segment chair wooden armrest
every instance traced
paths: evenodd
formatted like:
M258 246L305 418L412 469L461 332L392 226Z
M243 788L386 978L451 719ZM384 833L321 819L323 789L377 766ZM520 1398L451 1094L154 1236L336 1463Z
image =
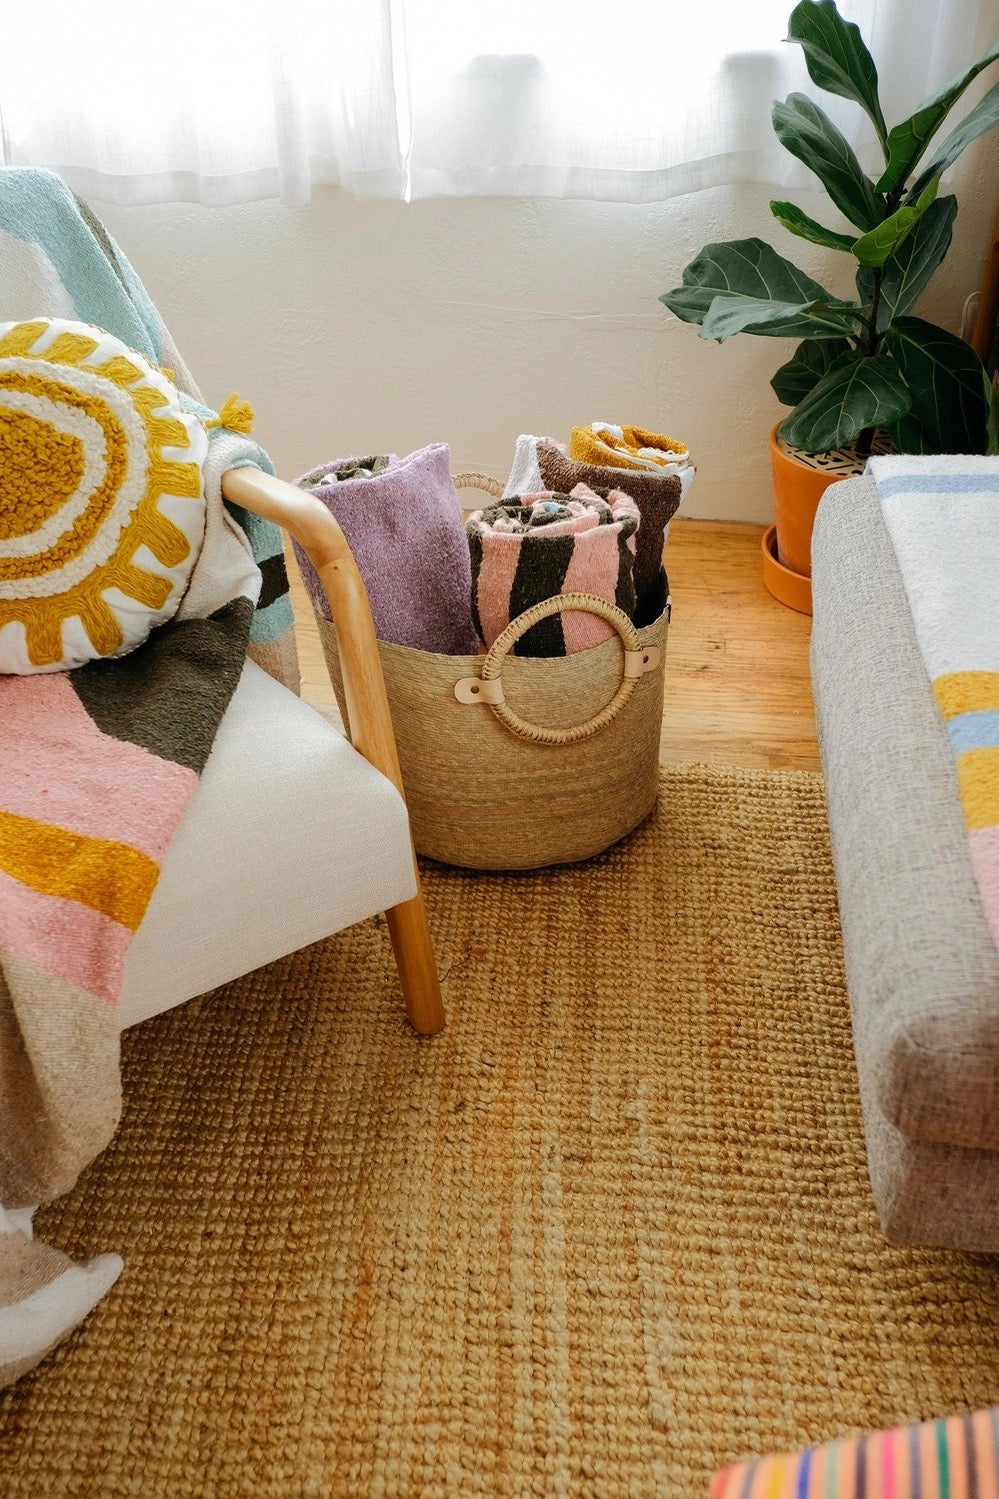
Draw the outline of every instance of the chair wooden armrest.
M351 743L361 755L405 793L371 612L363 581L339 524L316 497L255 467L228 469L221 482L225 499L277 524L298 542L315 566L328 600L338 642ZM440 1030L444 1022L442 998L414 853L418 893L413 899L389 910L386 914L408 1016L416 1031L430 1035Z

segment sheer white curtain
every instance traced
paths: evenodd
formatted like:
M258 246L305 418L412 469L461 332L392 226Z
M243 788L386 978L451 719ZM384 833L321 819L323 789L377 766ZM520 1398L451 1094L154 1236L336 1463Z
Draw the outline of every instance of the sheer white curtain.
M770 101L808 83L799 48L782 42L793 0L517 0L152 0L140 6L132 0L30 0L0 7L0 138L6 163L52 166L86 196L121 203L178 200L220 203L270 197L301 204L318 182L338 185L359 196L409 198L455 195L539 195L643 202L737 180L801 181L801 171L773 139ZM887 116L898 118L975 56L976 37L999 0L841 0L840 13L859 24L879 63ZM826 95L823 104L864 153L868 143L858 111Z

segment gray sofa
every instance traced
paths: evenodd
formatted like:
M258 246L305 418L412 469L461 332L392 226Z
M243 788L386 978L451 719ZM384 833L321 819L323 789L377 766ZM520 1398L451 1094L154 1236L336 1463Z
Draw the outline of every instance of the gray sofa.
M897 1243L999 1252L999 954L986 926L972 870L957 793L953 759L914 635L909 607L871 479L861 478L830 485L820 505L813 540L812 675L843 931L847 977L871 1182L886 1236Z

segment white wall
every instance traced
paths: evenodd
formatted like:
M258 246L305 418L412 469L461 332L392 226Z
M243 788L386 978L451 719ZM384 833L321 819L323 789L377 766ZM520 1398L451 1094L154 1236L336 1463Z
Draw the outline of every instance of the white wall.
M600 418L667 431L688 441L699 471L685 514L761 522L772 517L766 435L783 410L769 388L770 375L794 348L788 341L740 336L722 345L699 340L697 328L678 322L656 299L680 281L683 266L707 241L759 235L843 296L851 294L844 259L791 239L770 216L767 191L756 186L712 191L648 206L529 200L446 200L411 204L359 202L333 190L321 191L305 210L269 202L215 209L181 205L128 208L94 205L139 270L210 403L218 405L233 388L252 402L257 414L256 433L287 478L327 458L378 451L406 452L428 441L450 442L454 470L477 469L505 478L517 434L526 431L567 439L570 426ZM920 309L924 315L959 331L962 302L978 285L994 213L999 150L992 139L968 154L954 188L961 204L954 246ZM805 211L831 223L826 199L793 193Z

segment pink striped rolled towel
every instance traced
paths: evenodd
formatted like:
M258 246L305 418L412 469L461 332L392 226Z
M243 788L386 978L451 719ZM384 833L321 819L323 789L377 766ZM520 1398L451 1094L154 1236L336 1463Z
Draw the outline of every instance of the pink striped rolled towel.
M466 522L472 569L472 615L481 639L489 647L510 621L535 604L558 594L588 592L619 606L631 618L635 607L634 562L639 513L631 497L612 489L604 500L582 483L568 495L549 492L507 498L471 515ZM513 649L519 655L557 657L592 647L613 635L613 626L596 616L575 611L540 621L524 634Z

